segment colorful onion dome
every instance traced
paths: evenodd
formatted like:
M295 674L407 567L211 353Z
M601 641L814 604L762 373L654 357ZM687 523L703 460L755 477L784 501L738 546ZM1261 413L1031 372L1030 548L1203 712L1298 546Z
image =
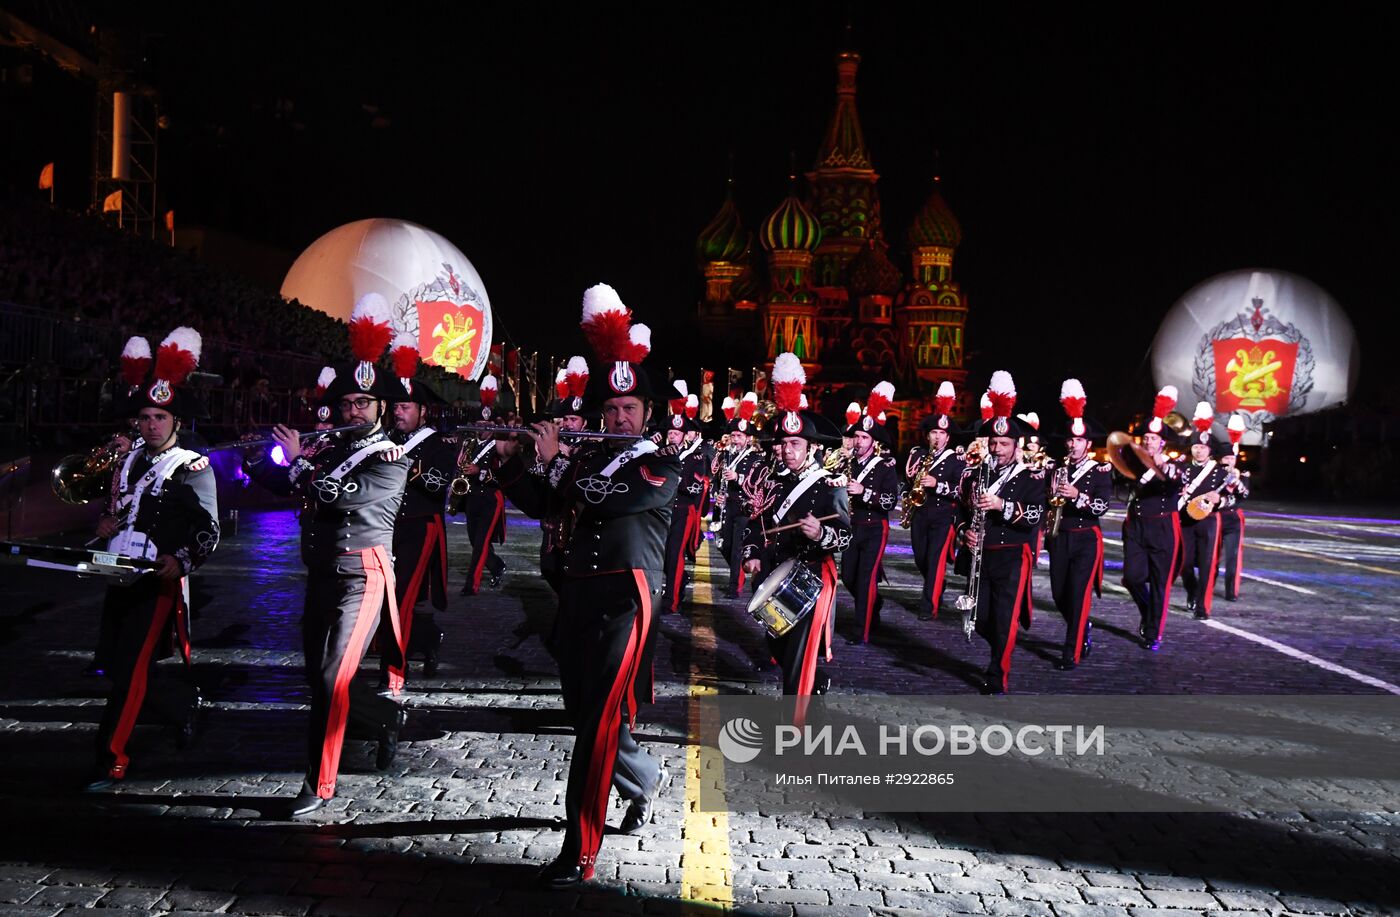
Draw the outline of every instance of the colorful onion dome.
M743 227L739 211L734 202L732 192L727 194L723 205L698 236L696 244L696 259L702 264L713 262L741 262L749 248L749 236Z
M915 218L909 232L910 245L914 247L936 247L955 248L960 244L962 233L961 226L944 199L936 179L933 193Z
M797 197L795 190L765 219L760 228L760 242L767 251L815 250L821 240L821 229L819 221Z

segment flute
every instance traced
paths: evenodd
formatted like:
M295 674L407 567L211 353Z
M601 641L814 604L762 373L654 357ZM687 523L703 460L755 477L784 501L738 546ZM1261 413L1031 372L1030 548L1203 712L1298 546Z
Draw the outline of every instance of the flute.
M207 451L208 453L237 448L253 448L272 445L278 441L273 438L266 437L258 439L241 441L237 440L223 443L210 447ZM366 432L373 424L355 424L308 432L298 433L299 440L303 441L308 438L322 435L354 431Z

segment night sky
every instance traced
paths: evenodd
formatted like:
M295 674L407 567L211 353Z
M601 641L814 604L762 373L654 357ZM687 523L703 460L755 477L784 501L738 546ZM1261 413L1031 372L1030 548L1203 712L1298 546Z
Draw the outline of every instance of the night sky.
M1180 294L1214 273L1241 267L1278 267L1311 277L1340 300L1363 336L1363 383L1396 387L1385 370L1397 327L1390 265L1397 247L1394 120L1397 82L1384 14L1262 6L1128 7L962 4L660 4L613 7L500 4L496 11L406 4L304 11L285 3L136 8L128 22L149 28L148 77L161 90L172 125L162 138L161 182L182 223L218 227L295 253L337 224L373 215L409 219L441 232L468 254L486 282L501 327L526 348L559 354L577 349L578 294L604 279L653 327L663 362L693 367L704 355L681 352L702 286L692 253L696 234L722 202L731 153L738 201L751 230L785 195L790 151L809 169L833 105L835 52L846 44L844 25L852 9L849 44L863 54L857 103L880 182L884 224L896 264L907 271L905 231L937 172L965 232L954 270L970 298L970 365L977 385L997 368L1011 368L1031 406L1052 407L1061 377L1078 373L1094 393L1124 386L1148 398L1145 355L1162 314Z

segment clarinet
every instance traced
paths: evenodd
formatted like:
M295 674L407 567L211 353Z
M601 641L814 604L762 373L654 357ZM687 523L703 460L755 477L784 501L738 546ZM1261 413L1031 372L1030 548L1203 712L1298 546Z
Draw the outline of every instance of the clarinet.
M989 484L992 462L985 460L977 465L971 493L971 501L974 508L970 528L977 537L976 547L971 556L965 592L956 599L954 608L963 613L963 631L966 640L970 641L976 626L980 591L980 581L985 538L986 512L979 504Z

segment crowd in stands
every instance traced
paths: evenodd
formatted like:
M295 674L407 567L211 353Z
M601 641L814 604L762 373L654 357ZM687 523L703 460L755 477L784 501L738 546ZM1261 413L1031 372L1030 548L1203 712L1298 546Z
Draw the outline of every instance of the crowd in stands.
M213 420L223 433L279 422L306 422L312 412L308 392L321 366L349 359L346 325L325 314L233 274L210 267L168 245L113 228L97 217L60 211L32 195L0 191L0 438L12 438L21 425L34 445L36 425L56 445L78 437L73 428L110 422L113 393L120 384L118 355L128 336L142 333L154 348L169 330L183 324L199 329L205 345L200 370L217 375L205 392ZM421 377L465 406L463 381L434 367L422 367Z

